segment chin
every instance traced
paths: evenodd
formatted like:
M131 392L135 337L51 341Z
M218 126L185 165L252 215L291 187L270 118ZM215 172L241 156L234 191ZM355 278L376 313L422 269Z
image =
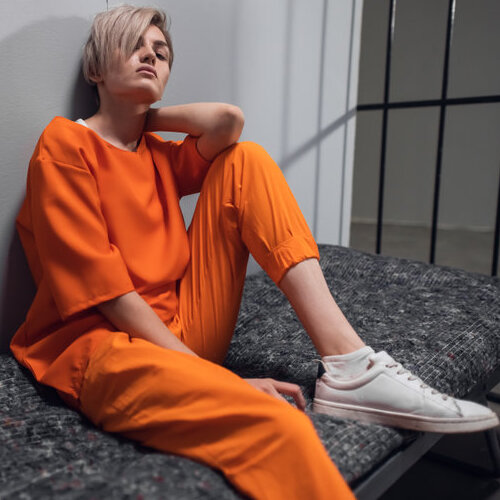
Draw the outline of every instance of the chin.
M140 92L142 93L137 93L132 96L131 97L131 101L132 100L137 104L151 105L152 104L158 101L162 98L162 96L158 96L157 94L149 92Z

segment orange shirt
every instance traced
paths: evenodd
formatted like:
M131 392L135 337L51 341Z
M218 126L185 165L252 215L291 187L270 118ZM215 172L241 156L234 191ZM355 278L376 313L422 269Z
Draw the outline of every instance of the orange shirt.
M183 195L199 192L210 163L201 157L196 148L196 138L188 136L184 141L165 141L155 134L145 132L135 152L121 150L104 140L89 128L61 117L55 117L40 136L29 166L26 197L17 218L17 228L38 290L25 320L11 341L11 348L17 360L31 370L37 380L55 388L70 402L78 398L82 379L89 357L98 342L116 328L93 306L134 290L146 300L164 322L174 330L178 329L176 281L182 277L190 257L187 234L179 203Z

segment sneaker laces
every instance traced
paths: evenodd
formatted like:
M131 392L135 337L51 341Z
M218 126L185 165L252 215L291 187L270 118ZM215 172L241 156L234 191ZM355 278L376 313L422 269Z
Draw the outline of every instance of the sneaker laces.
M404 368L402 364L390 358L392 362L384 361L383 362L386 367L390 369L395 370L397 375L402 376L407 375L408 381L416 381L420 382L420 387L425 390L430 390L432 395L440 395L444 401L449 400L450 396L435 389L424 383L422 380L407 369ZM370 356L370 361L374 361Z

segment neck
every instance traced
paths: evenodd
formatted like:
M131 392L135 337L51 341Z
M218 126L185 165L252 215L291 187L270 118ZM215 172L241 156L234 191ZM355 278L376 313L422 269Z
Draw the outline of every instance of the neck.
M132 151L136 150L138 144L144 130L145 122L149 106L148 104L139 104L117 98L111 98L101 94L101 101L99 109L96 114L86 120L87 125L97 133L104 139L119 148Z

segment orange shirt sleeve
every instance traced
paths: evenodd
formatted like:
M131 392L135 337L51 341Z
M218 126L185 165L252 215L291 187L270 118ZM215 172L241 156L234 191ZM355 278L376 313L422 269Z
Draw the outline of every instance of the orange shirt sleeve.
M200 192L203 181L210 166L211 162L203 158L199 152L196 145L197 137L191 136L186 136L185 140L177 141L165 141L155 134L151 134L158 140L154 149L159 155L166 155L168 161L172 169L178 189L179 197Z
M106 223L101 211L99 194L95 179L85 167L80 167L48 159L36 158L30 167L30 174L28 183L30 208L32 218L33 234L43 273L42 279L47 281L60 315L63 320L80 311L133 290L134 287L118 248L109 241Z

